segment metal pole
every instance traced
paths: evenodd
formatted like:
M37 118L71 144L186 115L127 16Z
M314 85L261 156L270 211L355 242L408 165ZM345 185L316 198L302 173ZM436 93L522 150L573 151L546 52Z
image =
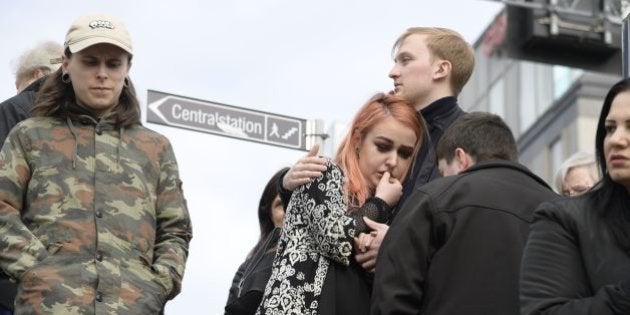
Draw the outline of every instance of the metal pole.
M558 15L555 10L549 10L550 16L550 35L555 36L559 34L559 19ZM551 9L552 8L557 8L557 0L550 0Z
M629 65L630 59L630 44L629 40L630 22L629 13L630 15L630 4L628 0L621 0L622 16L622 36L621 40L622 52L622 73L624 78L630 78L630 69Z

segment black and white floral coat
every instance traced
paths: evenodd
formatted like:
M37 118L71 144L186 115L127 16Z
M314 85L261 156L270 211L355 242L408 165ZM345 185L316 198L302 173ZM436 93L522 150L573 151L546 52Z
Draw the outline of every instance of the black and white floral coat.
M353 237L368 230L361 218L366 216L379 222L386 222L392 210L380 199L375 197L369 198L362 207L352 212L347 212L348 206L344 196L343 185L344 175L341 169L331 161L327 160L327 170L321 176L298 188L293 192L285 213L284 223L272 269L272 274L266 286L262 301L256 314L306 314L311 315L318 314L319 299L330 264L335 263L349 266L353 253Z

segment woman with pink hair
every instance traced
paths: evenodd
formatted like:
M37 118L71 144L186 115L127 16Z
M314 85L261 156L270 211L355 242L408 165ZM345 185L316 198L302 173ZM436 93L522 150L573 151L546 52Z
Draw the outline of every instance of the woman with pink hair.
M267 285L257 314L369 314L370 275L353 260L353 240L356 235L369 232L373 221L385 223L402 194L402 184L418 150L424 131L424 127L415 110L403 100L393 95L377 94L366 103L355 116L346 137L338 150L334 160L326 159L325 170L322 175L295 189L287 206L284 223L272 269L272 275Z

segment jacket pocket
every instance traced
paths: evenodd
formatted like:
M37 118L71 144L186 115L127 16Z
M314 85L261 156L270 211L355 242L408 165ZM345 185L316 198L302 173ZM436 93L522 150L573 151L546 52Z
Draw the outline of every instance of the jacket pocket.
M84 276L81 264L76 258L66 257L58 251L62 248L59 243L54 243L49 246L49 255L44 259L37 263L22 274L18 283L18 289L15 301L16 309L21 309L26 310L41 304L45 300L48 305L53 305L57 303L63 303L77 298L76 290L81 288L83 284L92 282Z
M161 277L156 273L152 267L152 261L148 256L138 252L138 258L133 263L129 265L129 270L130 276L126 281L137 282L132 285L139 287L152 293L152 294L162 306L166 303L168 292L158 277Z
M32 266L23 272L20 276L20 278L18 282L22 283L24 279L30 275L34 275L35 272L38 267L42 265L53 256L63 247L63 243L59 242L53 242L55 243L48 244L46 247L48 254L45 258L37 262Z

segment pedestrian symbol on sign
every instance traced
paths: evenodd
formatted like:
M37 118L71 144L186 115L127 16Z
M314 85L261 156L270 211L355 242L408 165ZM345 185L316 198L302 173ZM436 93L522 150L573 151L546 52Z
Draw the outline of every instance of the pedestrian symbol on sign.
M279 133L279 129L277 124L274 122L272 125L271 130L272 128L270 135L269 133L269 137L274 136L274 134L276 138L278 138L280 137Z

